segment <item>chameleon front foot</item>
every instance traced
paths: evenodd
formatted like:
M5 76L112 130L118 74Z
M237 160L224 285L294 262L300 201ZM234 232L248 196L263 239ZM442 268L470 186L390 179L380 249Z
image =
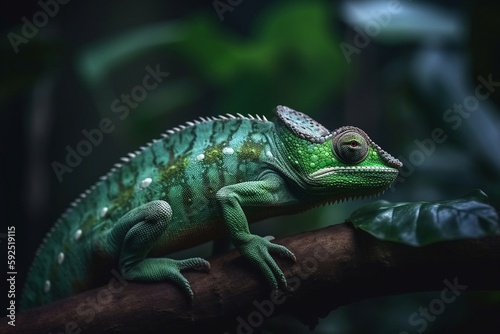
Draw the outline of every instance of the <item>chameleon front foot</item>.
M272 243L268 239L254 235L250 235L239 247L240 253L250 261L254 265L258 267L263 273L270 286L275 290L279 288L287 289L287 285L285 276L275 261L271 256L270 253L276 253L290 259L295 262L296 260L295 256L289 249L284 246Z
M193 292L189 282L181 273L182 270L192 269L196 270L207 271L211 268L209 262L201 258L192 258L181 260L177 260L165 258L146 258L128 270L121 270L125 279L132 280L152 282L169 281L180 287L182 291L192 299L193 297Z

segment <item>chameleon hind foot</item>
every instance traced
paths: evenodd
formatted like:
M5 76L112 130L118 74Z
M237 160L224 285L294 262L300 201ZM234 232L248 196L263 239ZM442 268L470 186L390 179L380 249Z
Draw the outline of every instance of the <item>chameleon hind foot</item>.
M172 209L166 201L156 200L144 204L130 211L122 217L103 239L101 248L107 247L110 253L119 253L119 263L121 272L125 279L136 281L155 282L170 281L178 286L192 299L193 293L189 283L180 272L184 270L190 269L201 270L210 270L210 264L202 258L193 258L181 260L177 260L166 258L153 258L147 257L155 242L159 240L167 228L172 216Z
M169 281L180 287L182 291L192 299L193 299L193 292L189 282L181 273L181 271L191 269L203 271L208 271L210 268L210 263L202 258L192 258L180 260L165 258L146 258L131 268L122 272L125 279L132 280L154 282Z

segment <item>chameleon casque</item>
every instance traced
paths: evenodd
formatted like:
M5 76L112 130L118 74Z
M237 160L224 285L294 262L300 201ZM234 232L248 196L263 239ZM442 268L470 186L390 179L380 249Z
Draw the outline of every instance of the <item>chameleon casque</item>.
M171 281L192 297L194 292L180 271L188 269L209 270L210 264L202 258L177 260L160 256L228 235L240 253L262 272L272 288L286 285L285 276L269 253L275 253L295 260L294 254L284 246L272 243L268 239L250 233L248 224L269 217L299 212L327 203L350 198L376 195L387 189L397 177L401 163L374 143L361 129L347 125L331 132L308 116L284 106L277 106L277 120L271 123L264 117L233 115L204 118L167 131L163 136L125 158L73 203L57 222L40 247L27 277L20 303L22 309L41 305L103 284L113 268L119 268L125 279L150 282Z

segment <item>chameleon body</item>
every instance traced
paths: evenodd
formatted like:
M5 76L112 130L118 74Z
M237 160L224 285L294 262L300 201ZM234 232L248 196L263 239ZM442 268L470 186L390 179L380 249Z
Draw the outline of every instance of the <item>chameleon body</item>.
M295 260L293 253L285 247L271 242L267 239L250 233L248 223L269 217L302 211L325 203L354 197L376 195L387 189L396 178L401 163L380 148L360 129L347 126L331 132L306 115L283 106L276 108L277 120L272 122L260 117L228 115L194 121L168 131L161 138L132 153L74 202L58 221L39 248L26 280L21 301L23 309L43 304L99 286L108 281L113 268L119 268L125 279L150 282L171 281L192 297L193 292L180 270L193 269L209 270L209 262L200 258L176 260L160 256L228 235L242 255L260 270L273 289L287 284L284 275L270 254L275 253Z

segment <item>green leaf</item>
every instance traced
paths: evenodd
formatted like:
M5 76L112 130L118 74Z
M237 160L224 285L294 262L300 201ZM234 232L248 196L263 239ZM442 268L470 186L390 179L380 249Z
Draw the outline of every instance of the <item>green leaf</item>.
M473 238L496 235L500 235L500 228L498 215L495 209L489 205L487 195L480 190L475 190L460 198L435 202L405 202L393 203L386 201L377 201L361 208L352 213L349 219L354 225L380 239L398 242L414 246L422 246L442 241L466 238Z

